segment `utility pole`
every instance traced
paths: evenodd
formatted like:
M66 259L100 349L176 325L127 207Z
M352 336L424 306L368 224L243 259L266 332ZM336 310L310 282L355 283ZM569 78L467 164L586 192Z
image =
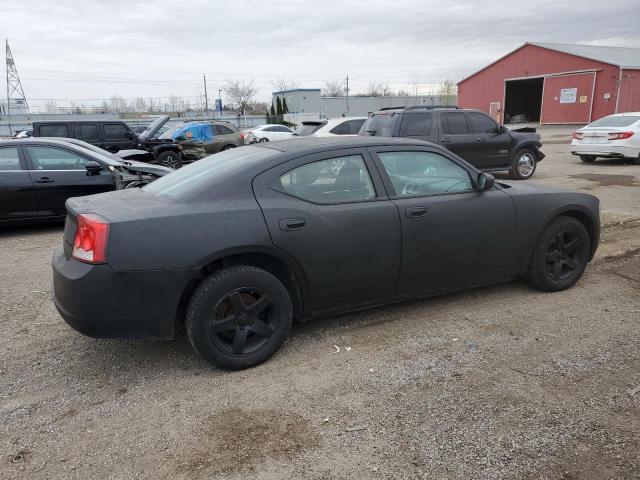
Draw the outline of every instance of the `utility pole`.
M207 89L206 76L207 75L203 74L204 87L205 105L205 115L208 114L208 102Z
M346 112L348 117L349 115L349 77L347 74L346 79L346 90L345 88L346 94Z

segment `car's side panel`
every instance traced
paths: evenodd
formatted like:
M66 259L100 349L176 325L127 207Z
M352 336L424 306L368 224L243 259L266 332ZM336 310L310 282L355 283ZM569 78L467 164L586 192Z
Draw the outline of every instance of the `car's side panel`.
M0 148L12 149L17 148L17 152L19 157L20 170L0 170L0 221L9 221L37 217L37 209L35 188L28 171L21 146L4 146Z
M396 208L387 198L378 178L373 182L378 191L378 199L369 201L335 204L316 204L285 194L271 187L275 180L281 175L299 166L322 160L361 153L367 162L371 177L378 176L366 152L362 149L349 149L301 157L280 165L258 176L254 181L254 191L262 209L273 243L293 257L301 266L309 283L312 309L316 311L334 308L338 306L376 303L392 297L397 279L400 257L400 226ZM291 219L300 219L302 228L292 230L282 228L282 222Z

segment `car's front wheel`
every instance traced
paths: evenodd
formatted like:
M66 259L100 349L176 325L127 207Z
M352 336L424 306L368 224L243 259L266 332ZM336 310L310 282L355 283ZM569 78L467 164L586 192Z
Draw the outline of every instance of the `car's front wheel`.
M259 142L260 143L270 142L269 141L269 139L265 137L264 137L260 139Z
M188 306L186 320L186 330L191 343L196 351L211 363L221 368L232 370L248 368L259 364L269 359L287 338L292 324L292 305L290 296L285 286L275 276L264 270L251 266L235 266L215 272L203 281L193 294Z
M159 154L156 159L156 163L163 166L173 169L177 169L181 167L183 163L181 154L173 151L166 151Z
M597 157L594 155L579 155L579 157L581 161L586 163L590 163L595 161Z
M529 149L520 149L514 156L510 170L511 177L518 180L523 180L531 178L534 175L537 165L536 157L533 151Z
M567 289L574 285L582 275L589 260L590 250L590 236L582 223L574 218L565 216L560 216L554 220L546 227L536 245L526 276L528 283L543 291L554 291Z

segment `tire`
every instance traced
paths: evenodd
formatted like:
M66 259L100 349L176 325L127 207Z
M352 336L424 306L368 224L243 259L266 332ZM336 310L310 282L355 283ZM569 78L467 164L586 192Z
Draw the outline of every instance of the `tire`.
M579 155L579 157L581 161L586 163L590 163L595 161L597 157L594 155Z
M164 151L159 154L156 158L156 164L170 168L175 169L181 168L183 164L183 160L181 154L173 151Z
M522 149L517 151L513 158L510 173L511 178L519 180L525 180L530 178L534 175L537 165L535 153L529 149Z
M255 366L268 360L280 347L286 339L290 331L292 323L292 305L289 293L283 284L273 275L261 269L251 266L235 266L215 272L204 280L195 291L188 304L185 324L188 337L195 350L210 363L218 367L229 370L238 370Z
M543 291L557 291L567 289L574 285L582 275L589 260L591 244L589 235L583 224L572 217L560 216L552 221L545 229L541 235L534 250L526 275L527 283Z
M640 154L638 157L632 158L632 162L637 165L640 165Z
M259 138L259 143L262 143L269 142L269 139L265 137L260 139Z
M220 150L222 151L226 151L236 147L235 145L229 144L230 145L226 145Z

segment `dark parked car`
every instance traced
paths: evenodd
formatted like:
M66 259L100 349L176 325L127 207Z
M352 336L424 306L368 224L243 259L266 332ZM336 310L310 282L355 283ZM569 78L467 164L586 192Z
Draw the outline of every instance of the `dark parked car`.
M59 138L29 138L6 141L0 141L0 224L11 222L31 222L41 220L62 219L66 215L65 202L69 197L95 194L111 190L143 185L171 171L164 167L117 159L107 152L101 153Z
M239 147L244 145L244 136L233 123L224 121L209 121L205 122L189 122L176 125L172 128L167 129L159 138L163 140L176 142L180 145L182 154L183 163L189 163L200 159L206 156L233 148ZM199 139L196 137L187 137L190 126L195 129L206 128L210 132L206 139Z
M389 108L374 113L359 131L361 135L401 137L419 139L442 145L482 171L487 172L508 171L513 179L528 179L534 175L537 164L545 155L540 151L541 143L539 134L532 127L510 130L496 122L484 112L477 110L460 109L452 106L431 106L423 107Z
M158 118L152 123L140 134L136 134L126 122L119 120L86 120L42 121L33 123L33 137L54 137L73 138L85 141L110 152L129 151L127 158L157 164L171 168L179 168L182 164L182 155L180 146L171 140L160 139L156 138L158 133L168 120L169 116L163 116Z
M183 323L193 347L211 363L227 369L247 368L265 361L278 349L287 336L293 321L522 278L541 290L554 291L571 287L580 277L599 244L599 200L591 195L518 183L499 183L442 147L417 140L370 137L293 139L262 143L210 156L139 189L68 200L64 240L53 256L54 301L62 317L79 332L96 337L148 337L171 338ZM339 158L343 166L335 174L330 165Z

